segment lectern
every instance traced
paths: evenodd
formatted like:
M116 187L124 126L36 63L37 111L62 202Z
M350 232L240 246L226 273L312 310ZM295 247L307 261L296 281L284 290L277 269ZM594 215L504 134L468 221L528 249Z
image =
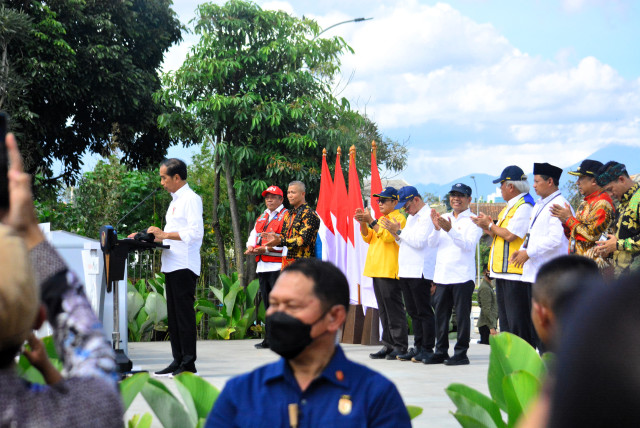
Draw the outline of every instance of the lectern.
M132 370L132 362L120 347L120 342L118 288L118 281L124 280L127 258L128 254L133 251L148 250L160 248L169 250L170 246L159 243L144 241L133 239L117 239L117 234L116 229L109 225L101 226L100 233L100 243L104 258L107 293L113 292L113 321L112 344L116 357L117 371L122 374Z

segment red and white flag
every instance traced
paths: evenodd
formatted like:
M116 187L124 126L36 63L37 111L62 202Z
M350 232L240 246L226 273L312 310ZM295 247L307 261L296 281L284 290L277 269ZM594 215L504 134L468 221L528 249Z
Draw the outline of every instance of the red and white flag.
M316 211L320 219L320 225L318 235L320 245L317 245L317 257L322 260L334 262L335 258L335 235L331 213L331 206L333 195L333 183L326 160L326 149L323 149L320 189Z
M348 197L346 185L340 162L341 150L342 149L338 148L334 173L334 184L331 208L331 215L334 227L335 239L335 258L333 262L345 275L347 271L347 245L348 223Z
M348 279L350 288L350 303L355 304L361 304L361 290L362 286L372 289L372 279L362 275L367 254L368 248L368 244L362 239L360 231L360 223L353 218L357 208L364 209L362 194L358 175L356 167L355 152L355 148L353 145L350 151L348 180L349 184L348 192L349 204L349 224L347 254L347 270L346 275Z

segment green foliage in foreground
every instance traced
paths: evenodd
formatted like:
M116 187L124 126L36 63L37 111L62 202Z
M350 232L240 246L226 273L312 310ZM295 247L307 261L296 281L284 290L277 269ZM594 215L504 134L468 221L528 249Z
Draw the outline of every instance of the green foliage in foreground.
M202 378L189 372L184 372L174 378L182 401L178 400L170 391L164 383L150 378L148 373L138 373L121 382L120 388L125 412L129 407L139 392L141 393L164 428L199 428L204 427L207 417L220 393L218 389ZM149 427L151 423L151 414L145 413L142 417L135 415L128 423L128 428L138 428ZM411 420L423 413L423 408L416 406L406 406Z
M204 314L209 315L209 326L208 339L244 339L249 327L256 318L255 298L259 288L258 279L254 280L245 287L241 286L237 273L235 271L230 277L220 273L219 278L222 286L218 288L210 286L210 290L221 304L220 306L206 299L198 299L195 303L196 313L196 322L200 323Z
M491 353L488 374L488 385L491 397L463 384L452 383L444 390L454 403L457 409L453 414L462 427L469 428L473 427L500 428L513 427L524 412L539 394L543 379L546 374L546 366L542 359L535 350L526 341L510 333L502 333L490 338ZM506 413L508 420L504 422L502 412Z

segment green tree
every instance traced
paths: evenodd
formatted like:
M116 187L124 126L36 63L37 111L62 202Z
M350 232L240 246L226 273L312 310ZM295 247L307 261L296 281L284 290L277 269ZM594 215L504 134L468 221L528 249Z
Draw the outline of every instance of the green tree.
M152 100L152 94L161 87L158 69L168 48L181 39L181 27L169 0L50 0L43 2L32 0L5 0L0 19L10 13L28 16L29 20L4 51L15 78L0 77L7 94L21 94L10 99L6 109L12 116L12 128L18 133L27 171L41 173L43 183L54 181L50 168L54 159L61 159L64 168L62 179L72 183L80 169L81 155L86 152L97 153L106 156L112 152L114 144L122 151L124 163L138 167L158 164L172 140L167 132L158 128L156 117L166 109Z
M200 38L181 68L163 76L164 89L157 94L157 100L171 108L171 112L160 116L159 123L169 129L173 136L189 143L205 143L215 147L213 165L215 172L225 178L234 242L235 263L243 285L248 282L244 272L244 238L255 220L256 208L261 202L260 192L271 184L285 185L292 180L301 180L307 184L308 200L312 200L320 175L321 147L326 147L331 154L340 145L347 154L349 146L379 133L371 122L351 111L346 100L337 101L331 94L331 81L339 70L340 54L352 51L343 39L336 37L329 39L316 38L320 30L315 20L295 18L281 11L263 11L257 4L231 0L222 6L210 3L198 5L194 31ZM212 212L219 212L215 205Z
M145 171L130 170L113 155L106 161L100 161L93 170L84 174L75 186L49 193L47 198L41 198L36 204L40 222L51 222L52 230L60 229L96 239L101 226L108 224L115 226L118 221L155 189L159 187L159 179L158 170ZM151 225L163 226L165 212L170 200L169 194L161 190L128 215L118 227L118 231L121 237L131 232L142 230Z

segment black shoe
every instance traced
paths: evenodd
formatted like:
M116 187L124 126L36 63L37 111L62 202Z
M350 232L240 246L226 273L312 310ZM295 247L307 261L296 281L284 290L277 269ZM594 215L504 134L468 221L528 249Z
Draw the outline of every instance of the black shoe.
M445 353L435 353L430 356L431 357L425 358L422 362L425 364L441 364L445 362L445 360L449 359L449 355Z
M385 358L388 360L396 360L398 356L399 356L404 354L408 352L405 350L393 350L393 351L388 354L387 354Z
M393 351L385 346L382 349L375 353L369 354L370 359L383 359L389 354Z
M422 363L424 359L430 358L433 354L432 350L428 350L422 349L419 353L412 358L411 361L415 363Z
M161 370L154 372L154 376L159 377L165 377L170 376L173 372L179 368L179 365L173 363Z
M482 340L478 340L477 343L479 344L488 345L491 343L487 342L483 342Z
M256 349L268 349L269 347L269 345L267 341L265 340L259 343L254 345Z
M414 357L419 353L418 348L412 347L414 348L409 348L409 350L405 353L401 354L396 357L398 360L405 361L411 361L413 357Z
M468 365L471 363L466 355L454 355L454 356L448 359L444 362L445 365L450 366L464 365Z
M195 375L199 375L195 367L196 366L189 367L183 366L179 366L170 376L169 374L169 378L172 378L180 374L185 372L189 372L195 374Z

